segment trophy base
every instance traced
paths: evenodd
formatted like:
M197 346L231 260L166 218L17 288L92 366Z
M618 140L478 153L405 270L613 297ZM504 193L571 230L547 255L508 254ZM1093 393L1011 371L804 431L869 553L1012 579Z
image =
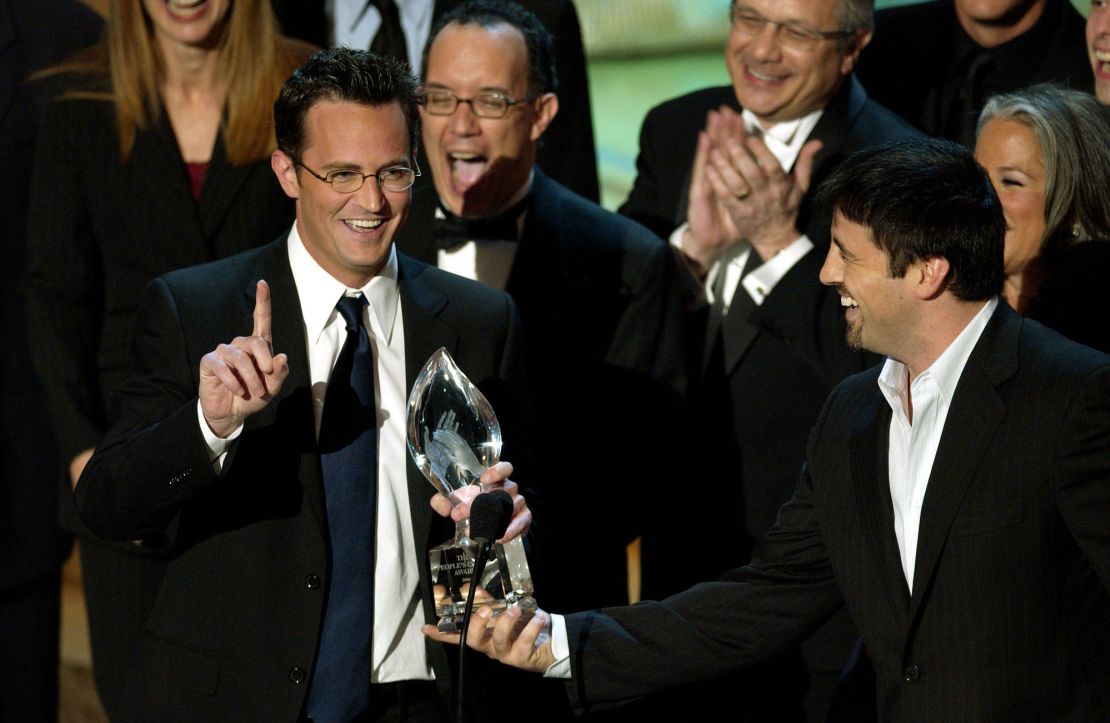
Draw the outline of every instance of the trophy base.
M441 632L457 632L461 620L472 579L479 546L468 537L462 536L430 550L429 555L437 617L437 626ZM504 545L495 544L474 596L474 607L484 606L490 608L496 616L510 607L522 607L528 614L536 609L530 573L522 541L516 538Z

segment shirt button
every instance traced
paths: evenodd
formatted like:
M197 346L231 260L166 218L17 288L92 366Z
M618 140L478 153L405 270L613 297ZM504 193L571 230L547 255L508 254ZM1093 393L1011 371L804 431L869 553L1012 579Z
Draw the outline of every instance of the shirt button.
M919 680L921 676L921 670L919 666L915 665L909 665L905 670L904 678L908 682L915 682Z
M298 666L293 666L289 672L289 679L296 684L301 684L304 680L306 676L304 670Z
M318 575L312 574L308 574L305 579L306 587L311 590L318 589L321 585L321 581Z

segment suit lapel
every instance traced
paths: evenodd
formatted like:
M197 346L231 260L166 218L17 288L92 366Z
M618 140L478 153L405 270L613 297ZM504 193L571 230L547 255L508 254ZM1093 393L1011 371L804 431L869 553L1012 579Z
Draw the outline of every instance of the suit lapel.
M251 173L258 169L256 165L235 166L228 162L221 130L217 135L202 187L198 206L199 224L204 239L215 239L217 231L227 215ZM224 256L218 249L208 249L208 257Z
M585 269L574 268L563 255L565 245L559 237L564 224L559 220L563 215L561 199L552 181L536 167L530 200L520 242L505 289L515 300L523 317L533 319L537 309L554 310L562 308L564 303L572 308L591 296L579 293L584 280ZM545 328L556 328L548 321L544 321ZM552 299L562 299L563 303L552 303Z
M905 623L909 600L909 590L902 567L894 529L893 508L890 490L888 467L889 428L891 411L883 396L876 390L867 406L859 411L860 426L849 436L849 462L856 491L857 503L870 539L878 541L877 545L870 546L879 576L887 583L889 599L899 603L894 609L901 623Z
M1007 410L997 391L997 386L1016 370L1016 348L1020 319L1001 301L963 370L952 401L932 468L922 508L911 605L911 617L916 615L927 592L954 517L960 506L967 490L977 474L996 431Z
M429 269L399 253L399 276L400 300L405 340L406 387L411 390L417 376L431 355L442 346L454 356L457 352L458 333L439 319L439 315L448 303L448 299L424 280L423 275ZM431 540L432 512L427 502L433 489L409 456L406 466L410 509L418 558L421 562L421 575L425 578L426 568L423 563L427 547L443 540Z
M159 218L159 228L171 229L175 242L170 251L172 259L167 262L167 269L196 264L198 259L210 259L184 167L169 120L161 110L153 126L137 132L128 167L138 185L145 189L161 189L143 195L159 207L160 213L151 215Z
M258 279L266 279L271 293L273 350L287 355L290 372L277 399L260 412L247 419L246 429L275 425L290 430L281 438L293 441L300 460L300 477L306 500L317 523L322 530L326 530L322 474L317 449L304 324L298 293L288 261L286 241L284 237L270 245L271 250L259 260L257 277L247 279L243 289L244 309L243 328L249 332L253 325L252 315L255 302L255 286Z

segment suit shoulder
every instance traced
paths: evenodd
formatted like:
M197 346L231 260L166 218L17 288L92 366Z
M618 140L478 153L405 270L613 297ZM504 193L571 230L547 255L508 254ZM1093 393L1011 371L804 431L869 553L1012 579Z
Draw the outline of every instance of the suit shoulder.
M544 224L556 224L561 227L563 237L570 243L591 248L609 248L617 251L638 253L650 256L658 254L665 246L657 236L640 223L630 218L611 211L548 178L548 196L558 201L558 213L544 213L542 217Z
M285 248L285 235L271 243L221 259L168 272L159 277L158 281L163 283L177 296L184 294L192 295L196 298L215 298L227 293L241 293L247 283L264 277L259 275L266 259L282 253Z
M923 133L900 116L872 98L867 98L853 128L853 135L863 139L866 145L870 145L924 137Z
M1091 348L1073 340L1035 320L1026 318L1021 320L1021 326L1018 345L1020 367L1034 372L1041 370L1054 376L1076 379L1081 379L1096 371L1110 366L1110 354Z
M511 301L509 294L482 283L441 269L403 254L399 254L402 271L402 283L406 280L418 281L441 294L454 304L463 306L467 311L480 312L496 311L501 313Z
M650 109L645 120L645 125L649 122L666 122L672 119L690 117L699 127L705 124L704 114L724 104L739 109L733 88L727 85L703 88L666 100Z

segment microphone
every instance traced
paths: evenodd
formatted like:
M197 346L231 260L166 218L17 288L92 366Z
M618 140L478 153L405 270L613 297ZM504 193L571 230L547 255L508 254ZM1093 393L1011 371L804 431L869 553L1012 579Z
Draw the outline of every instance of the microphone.
M469 538L479 545L462 617L459 643L458 676L458 688L456 692L456 720L460 723L465 720L463 700L464 682L464 663L469 623L472 615L475 591L481 584L482 576L490 553L496 540L505 534L512 517L514 509L513 498L504 490L495 490L475 497L471 504L469 520Z

